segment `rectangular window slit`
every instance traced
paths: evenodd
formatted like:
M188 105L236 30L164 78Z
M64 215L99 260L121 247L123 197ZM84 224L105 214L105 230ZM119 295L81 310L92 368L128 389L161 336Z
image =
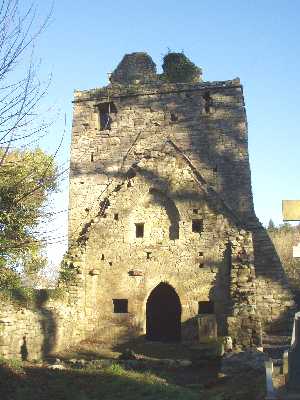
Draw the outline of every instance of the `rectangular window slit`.
M104 254L102 254L101 259L102 261L106 259L105 258Z
M94 153L92 151L91 156L91 162L94 162Z
M111 264L113 264L110 260L108 264L111 266L113 265Z
M152 252L151 254L151 252L146 252L147 258L148 259L152 258L151 257Z
M214 303L210 301L199 301L198 304L198 314L214 314Z
M136 238L140 238L144 237L144 223L137 223L135 224L136 230Z
M113 307L114 313L128 313L128 299L113 299Z
M119 218L119 217L118 213L115 213L114 216L114 220L116 220L116 222Z
M192 232L196 233L200 233L199 234L203 232L203 220L201 219L193 219L192 222Z

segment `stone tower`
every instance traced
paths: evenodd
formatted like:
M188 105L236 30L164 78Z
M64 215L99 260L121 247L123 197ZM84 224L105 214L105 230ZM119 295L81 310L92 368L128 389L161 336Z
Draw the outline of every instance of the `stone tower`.
M219 335L231 335L234 343L245 347L260 344L265 334L286 334L290 327L290 317L294 309L294 301L279 260L267 234L255 216L253 205L247 143L247 126L242 87L239 80L208 82L202 81L201 71L182 54L172 53L165 57L162 76L157 74L152 59L146 53L134 53L125 56L110 78L110 84L103 88L75 92L70 172L69 249L62 265L59 297L50 291L37 291L35 307L21 307L18 303L0 300L0 356L20 358L20 347L27 345L28 359L38 359L54 351L62 350L94 335L104 342L117 343L142 335L148 339L160 341L196 341L203 330L197 328L199 319L213 321Z
M282 333L293 307L293 300L278 259L269 239L254 213L247 142L247 122L242 87L239 80L204 82L199 68L193 79L176 81L176 77L157 74L155 64L146 53L134 53L125 56L110 78L110 84L102 88L85 91L75 91L71 156L69 222L69 266L77 270L77 303L83 309L86 331L96 333L105 340L117 342L131 337L145 334L150 340L193 340L197 338L197 315L213 313L216 317L219 335L232 335L236 343L247 346L259 343L261 331ZM181 69L175 56L175 71Z

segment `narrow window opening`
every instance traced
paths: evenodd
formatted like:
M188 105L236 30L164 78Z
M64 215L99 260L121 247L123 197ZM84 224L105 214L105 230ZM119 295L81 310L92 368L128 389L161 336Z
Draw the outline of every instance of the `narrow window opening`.
M111 130L111 118L109 113L104 111L99 110L100 116L99 114L100 122L100 130Z
M136 238L140 238L144 237L144 223L137 223L135 224L136 230Z
M204 268L204 263L200 263L199 266L199 268Z
M193 219L192 222L192 232L201 234L203 231L203 220L201 219Z
M193 209L193 213L196 214L198 214L199 210L197 209Z
M102 261L106 259L105 258L104 254L102 254L101 259Z
M176 122L178 119L178 117L175 113L171 112L170 117L170 118L172 122Z
M119 215L120 214L116 213L114 215L114 220L118 221L119 219Z
M210 301L199 301L198 304L198 314L213 314L214 312L214 303Z
M94 154L92 151L91 156L90 160L91 158L91 162L94 162Z
M114 313L128 313L128 299L113 299L113 307Z
M201 252L199 252L199 256L202 257L204 256L204 254L201 250Z
M111 128L111 121L112 123L111 114L113 113L117 113L116 105L112 102L106 102L97 105L99 116L99 127L101 131L104 130L110 130Z
M210 112L211 114L212 110L213 101L211 97L209 92L206 92L203 96L203 98L205 102L204 107L205 113L209 114Z
M110 260L108 264L111 266L112 266L113 262L112 264L112 260L111 262Z
M151 258L151 254L153 253L150 252L146 252L146 256L148 260Z
M129 180L127 184L128 189L129 188L132 187L132 184L130 180Z

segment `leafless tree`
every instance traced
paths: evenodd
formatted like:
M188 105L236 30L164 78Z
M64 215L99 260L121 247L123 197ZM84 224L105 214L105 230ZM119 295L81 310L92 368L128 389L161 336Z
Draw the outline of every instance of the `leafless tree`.
M1 151L0 165L2 165L7 154L11 147L23 145L35 140L45 130L47 123L41 120L40 116L37 112L37 107L41 99L46 93L50 82L42 83L37 74L38 65L34 64L34 50L37 39L46 28L50 20L52 8L41 24L37 22L37 12L34 3L21 13L20 8L21 5L19 0L2 0L0 7L0 145Z

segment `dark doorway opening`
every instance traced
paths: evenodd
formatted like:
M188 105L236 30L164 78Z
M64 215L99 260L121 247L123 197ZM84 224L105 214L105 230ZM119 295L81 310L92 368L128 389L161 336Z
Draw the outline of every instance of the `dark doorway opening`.
M146 306L146 339L153 341L180 341L181 337L181 306L179 297L173 287L166 283L161 283L150 293Z

